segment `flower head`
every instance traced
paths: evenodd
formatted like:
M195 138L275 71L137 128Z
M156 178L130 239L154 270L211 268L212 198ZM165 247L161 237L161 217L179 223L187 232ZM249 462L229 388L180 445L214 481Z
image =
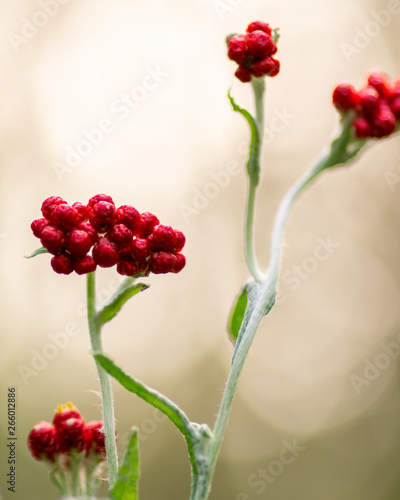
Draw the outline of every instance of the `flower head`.
M358 139L372 138L380 138L389 136L398 129L400 118L400 83L398 79L390 83L386 73L375 71L368 76L366 85L357 91L354 86L348 83L342 83L336 86L333 92L332 99L333 103L337 110L343 114L351 112L355 115L351 126L355 135Z
M44 248L52 254L51 265L55 273L68 275L74 272L81 275L92 272L99 266L104 268L116 266L118 273L129 276L146 276L150 273L177 273L185 266L185 258L180 252L183 248L185 241L184 234L168 226L160 225L159 219L149 212L140 213L131 205L123 205L117 208L109 195L99 194L91 197L86 206L79 202L70 205L60 197L51 196L42 203L42 218L32 221L31 228L34 236L39 238Z
M276 54L277 50L276 42L277 38L270 26L266 23L262 21L256 21L249 24L245 34L235 34L227 38L228 52L228 57L239 65L234 75L242 82L250 82L253 77L276 76L279 72L280 68L280 62L272 56Z

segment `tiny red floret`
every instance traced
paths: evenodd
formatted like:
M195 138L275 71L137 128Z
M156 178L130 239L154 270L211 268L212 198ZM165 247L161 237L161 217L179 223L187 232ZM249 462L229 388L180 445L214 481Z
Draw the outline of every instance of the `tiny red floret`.
M40 237L41 242L44 248L46 248L51 254L55 255L61 252L65 245L66 241L65 233L61 230L49 225L45 227L41 232Z
M140 228L139 226L138 236L142 238L146 238L147 237L152 233L153 227L159 224L159 219L153 214L149 212L145 212L140 215Z
M347 110L355 108L359 100L356 90L353 85L347 83L343 83L336 86L333 93L332 98L333 103L337 109L342 110Z
M251 81L252 75L250 71L246 66L240 65L239 65L234 74L241 82L246 83Z
M115 222L117 217L115 205L113 203L105 201L100 201L94 205L91 212L89 216L89 220L92 225L98 232L103 233L110 229Z
M84 257L90 249L92 247L93 243L92 239L88 232L81 229L74 229L69 235L67 243L67 250L71 253L73 257Z
M52 196L46 199L45 199L42 205L41 209L42 213L45 218L50 219L51 215L53 211L58 205L62 204L66 204L66 200L65 202L61 197L56 196Z
M64 253L64 254L55 255L51 260L51 265L53 269L57 274L61 274L68 275L72 273L74 269L74 266L72 260L70 256Z
M41 234L43 230L46 226L50 225L50 221L45 218L41 218L34 220L31 224L31 228L33 233L35 237L40 238Z
M239 64L244 63L248 55L247 50L247 36L240 34L235 34L229 39L228 46L228 57L232 60Z
M86 438L85 424L84 420L80 418L70 418L60 423L57 429L57 439L60 452L65 453L77 452L78 453L83 451L85 447L85 436Z
M41 421L32 428L27 439L29 449L34 457L39 460L48 460L51 462L55 462L55 456L58 452L58 445L56 433L56 430L50 422Z
M140 225L141 221L140 213L133 207L128 205L122 205L117 210L117 223L124 224L127 228L131 230L133 234L137 234L136 233Z
M249 55L254 56L252 57L263 59L266 57L271 55L276 52L276 46L271 37L271 36L260 30L256 30L248 34L247 39L247 48Z
M255 21L251 23L250 23L247 28L245 32L250 33L257 30L260 30L266 33L271 36L272 32L270 25L265 22L261 21Z
M104 459L106 454L105 439L103 421L91 421L86 424L86 453L88 456L92 454L97 455L99 459Z
M105 237L100 237L98 243L93 247L92 254L94 261L101 267L105 268L114 266L118 261L119 257L118 252L115 245L109 239Z
M94 260L91 256L88 255L84 257L75 261L74 264L74 268L75 272L79 275L81 275L93 272L96 270L97 266L96 262Z

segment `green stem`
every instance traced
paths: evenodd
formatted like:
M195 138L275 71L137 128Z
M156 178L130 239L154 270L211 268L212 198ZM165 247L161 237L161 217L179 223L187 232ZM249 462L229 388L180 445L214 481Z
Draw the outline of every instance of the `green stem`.
M102 395L103 415L104 423L105 441L106 447L110 490L114 485L117 477L118 469L118 460L115 433L115 422L111 382L109 376L96 359L96 365L100 381ZM87 274L87 302L88 322L92 351L98 353L103 353L101 334L101 328L96 318L96 303L95 280L95 272Z
M261 282L264 276L259 267L256 256L254 241L254 218L256 191L258 183L258 176L249 176L249 185L247 202L246 206L245 229L245 253L247 265L251 273L255 280ZM261 146L263 133L264 99L265 84L264 79L253 78L251 83L253 91L256 116L256 121L259 134L259 141L260 147L258 150L258 155L257 162L260 161Z

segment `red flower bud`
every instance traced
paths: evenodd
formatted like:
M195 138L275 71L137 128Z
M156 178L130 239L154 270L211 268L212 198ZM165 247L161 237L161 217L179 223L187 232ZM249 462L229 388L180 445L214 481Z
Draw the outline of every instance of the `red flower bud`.
M373 136L379 138L385 137L390 135L396 128L396 119L390 108L387 106L382 106L376 115L373 120Z
M372 128L370 124L365 118L359 117L353 121L352 125L355 135L359 138L363 138L370 137L372 133Z
M131 253L132 257L135 262L143 262L149 257L151 252L150 245L148 240L143 238L137 238L132 241L131 246Z
M378 110L380 103L380 97L378 92L374 87L367 86L359 91L358 94L359 100L359 104L363 112L369 116L373 114Z
M93 243L90 235L85 231L81 229L74 229L69 235L67 243L67 250L69 250L73 257L81 257L85 256L90 249Z
M248 34L247 39L247 48L248 54L254 57L263 59L266 57L271 55L276 52L276 46L271 37L271 36L260 30L256 30Z
M178 253L174 255L176 256L176 262L174 266L173 267L173 273L178 273L184 268L186 263L186 259L184 255L179 253Z
M376 89L381 97L388 97L390 93L390 87L387 75L383 72L375 71L369 75L368 80L368 85Z
M61 252L65 246L66 240L65 234L62 230L55 228L49 225L49 226L44 227L40 235L40 239L43 246L45 248L52 254L55 255Z
M175 232L173 228L169 226L162 225L158 225L153 228L153 232L149 237L150 246L153 251L160 251L162 250L173 251L175 246L176 238Z
M86 424L86 451L87 455L95 454L101 456L98 458L104 459L106 451L105 442L105 437L104 433L103 422L99 421L93 421Z
M92 243L96 243L98 240L98 234L96 230L89 222L85 221L82 221L77 227L77 229L82 230L88 233L91 238Z
M94 261L101 267L111 267L118 262L119 256L115 245L111 242L105 237L100 237L98 243L93 247L92 254Z
M41 421L32 428L27 439L29 449L34 457L39 460L48 460L54 463L56 454L58 451L58 445L56 433L56 430L49 422Z
M61 197L54 196L48 197L50 198L45 199L42 205L41 209L42 213L45 218L50 219L51 215L53 211L58 205L62 204L66 204L66 200L65 202Z
M89 220L93 227L99 232L106 232L115 222L117 217L116 213L115 204L105 201L100 201L94 205L90 214Z
M235 34L229 39L228 46L228 58L240 64L242 64L246 59L248 54L247 51L247 36L242 34Z
M159 224L159 220L156 216L149 212L145 212L140 215L140 226L138 232L138 236L141 238L146 238L152 233L153 227Z
M74 266L72 260L70 256L66 254L58 254L60 255L55 255L51 260L51 265L53 269L57 274L61 274L68 275L72 273L74 269Z
M239 65L234 74L241 82L246 83L251 81L252 76L249 69L245 66L241 65Z
M247 34L257 30L260 30L271 36L272 34L272 30L270 26L266 23L262 21L256 21L249 24L246 30Z
M175 230L175 239L174 252L180 252L183 248L185 244L186 239L184 235L181 231Z
M122 224L116 224L108 231L107 236L109 240L114 242L122 247L127 246L131 243L133 236L132 232L126 225Z
M137 265L133 261L126 259L121 259L117 264L117 272L122 275L125 276L129 276L131 277L136 275L139 273L139 269Z
M73 451L80 453L85 447L85 436L86 438L85 425L83 419L79 418L70 418L61 422L60 422L57 428L57 439L60 452L65 453L70 453Z
M149 264L151 273L152 272L155 274L163 274L167 273L172 272L177 264L177 258L174 254L164 251L160 252L156 252L152 253Z
M53 210L51 215L50 220L54 226L64 231L70 231L76 227L79 222L79 215L76 209L71 206L67 204L60 204Z
M56 412L53 419L53 424L55 428L58 428L62 423L70 418L75 418L82 419L81 415L77 408L70 402L65 403L67 404L58 405Z
M82 258L77 260L76 260L74 264L74 268L75 272L79 275L88 274L86 273L94 272L96 269L97 265L93 258L90 256L86 256Z
M122 205L117 210L117 223L123 224L133 232L133 234L136 234L141 222L140 214L134 207L127 205Z
M89 199L88 206L88 207L93 208L93 206L101 201L104 201L109 203L114 204L113 200L110 196L103 194L98 194Z
M267 57L263 59L255 62L250 69L251 74L256 77L271 76L271 77L276 76L279 72L280 66L280 62L271 57Z
M88 217L90 210L90 208L86 205L83 204L79 202L76 202L72 204L72 206L77 212L79 216L79 222L80 222L84 221Z
M31 228L35 237L40 238L41 234L41 233L46 226L50 225L50 221L48 219L44 218L40 218L35 220L31 223Z
M334 105L338 110L342 110L346 111L350 109L355 108L359 101L358 95L353 85L347 83L344 83L337 85L333 92L332 99Z

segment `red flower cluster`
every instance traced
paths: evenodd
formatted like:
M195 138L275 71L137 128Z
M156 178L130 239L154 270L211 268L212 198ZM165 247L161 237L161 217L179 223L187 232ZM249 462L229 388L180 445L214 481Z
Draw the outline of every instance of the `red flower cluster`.
M256 21L249 24L245 34L236 34L230 37L228 43L228 57L239 65L234 75L242 82L250 82L253 77L275 76L279 73L280 67L280 62L272 57L277 51L277 47L272 38L272 29L267 23L260 21Z
M373 72L368 76L367 85L358 91L350 84L346 83L339 84L334 90L333 95L333 103L338 110L345 113L351 110L355 111L355 118L352 124L355 136L359 138L366 138L370 137L379 138L385 137L391 135L396 129L400 120L400 77L392 82L389 82L387 75L381 72Z
M32 454L36 459L54 463L58 457L81 453L84 456L96 462L101 461L105 459L105 440L103 432L103 422L95 421L86 424L79 411L70 403L64 405L60 405L57 410L52 423L42 421L36 424L31 430L28 437L28 446Z
M50 262L55 272L68 275L74 271L80 275L92 272L99 266L104 268L116 265L118 273L128 276L146 276L151 272L155 274L174 272L179 273L185 265L185 256L180 253L185 243L185 237L182 232L175 230L168 226L160 225L157 217L149 212L140 214L134 207L127 205L116 207L111 197L103 194L98 194L90 199L86 206L78 202L70 205L60 197L53 196L46 199L43 203L41 209L43 217L32 222L31 227L34 235L39 238L44 248L54 255Z

